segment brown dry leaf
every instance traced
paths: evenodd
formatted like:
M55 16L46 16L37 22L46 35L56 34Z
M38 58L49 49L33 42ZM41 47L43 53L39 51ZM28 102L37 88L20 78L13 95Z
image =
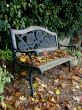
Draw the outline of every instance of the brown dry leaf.
M52 94L53 96L54 92L50 90L48 91L51 96Z
M55 101L54 97L49 98L50 101L54 103L56 103L56 99Z
M73 99L78 102L80 102L80 97L78 96L73 96Z
M15 105L16 109L20 104L21 106L22 101L20 100L16 100Z
M80 78L78 76L74 76L73 74L72 79L78 81L79 81Z
M80 101L82 104L82 96L80 96Z
M75 108L74 106L73 110L77 110L76 106Z
M19 74L22 76L27 76L28 74L29 73L25 70L24 70Z
M6 102L7 108L10 110L14 110L15 108L13 104L12 106L10 102Z
M14 96L6 96L6 98L5 98L7 102L11 103L9 104L14 104L16 100Z
M15 94L15 96L19 98L22 94L21 92L17 91Z
M63 89L68 85L66 83L62 83L61 86Z
M13 87L9 88L10 87L5 87L5 89L9 95L14 95L15 93L15 89Z
M25 107L23 105L19 105L16 109L17 110L25 110Z
M20 95L19 100L23 101L27 99L26 98L25 96L21 96Z
M80 89L80 87L78 83L74 81L72 81L72 83L74 87L75 88Z
M41 79L37 77L35 77L35 79L37 82L41 82Z

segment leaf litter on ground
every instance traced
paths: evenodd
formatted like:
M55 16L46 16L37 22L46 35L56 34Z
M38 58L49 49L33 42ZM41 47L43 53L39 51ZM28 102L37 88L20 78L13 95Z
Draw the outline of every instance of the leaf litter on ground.
M30 97L29 95L30 87L29 89L29 85L28 81L26 84L26 80L21 78L22 79L16 80L12 83L11 84L6 86L5 89L4 93L5 97L4 101L1 105L4 109L8 110L12 108L12 110L82 110L82 77L81 79L80 74L82 74L82 69L79 69L80 67L75 67L71 69L71 72L68 72L68 68L62 66L62 72L61 70L61 66L52 69L46 72L45 72L43 76L38 75L34 76L35 81L33 82L33 86L35 90L34 97ZM21 86L18 85L22 84L21 85ZM76 68L76 70L74 69Z

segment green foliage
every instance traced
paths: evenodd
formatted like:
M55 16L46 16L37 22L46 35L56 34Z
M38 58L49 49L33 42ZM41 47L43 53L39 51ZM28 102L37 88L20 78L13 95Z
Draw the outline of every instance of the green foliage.
M7 60L11 61L12 59L12 52L8 49L4 49L6 50L0 50L0 59L7 61L5 60Z
M3 69L1 66L0 69L0 100L3 100L4 96L1 94L5 91L4 90L6 84L11 82L11 79L12 77L6 69L5 65L3 65Z
M2 34L0 35L0 39L2 42L3 34L5 35L6 42L6 46L9 47L10 47L9 30L10 26L12 28L20 29L25 28L31 25L39 25L45 27L47 27L49 30L58 32L59 36L71 36L72 34L75 30L79 30L82 26L82 1L80 0L61 0L60 1L54 0L21 0L1 0L0 3L0 31Z
M78 49L74 50L76 49L70 50L72 49L66 49L72 56L76 56L77 58L81 58L82 56L81 49L80 48Z

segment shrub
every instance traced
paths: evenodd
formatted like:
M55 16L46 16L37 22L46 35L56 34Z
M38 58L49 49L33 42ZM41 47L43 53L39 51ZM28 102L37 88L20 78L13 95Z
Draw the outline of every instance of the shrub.
M10 83L11 81L12 75L10 75L8 71L7 72L6 68L4 64L2 69L2 67L0 67L0 101L2 101L4 97L5 96L1 95L4 91L5 85L6 83Z
M74 31L79 29L82 28L82 4L81 0L57 0L59 1L55 0L56 1L52 0L18 0L1 0L0 3L0 37L0 42L1 48L6 48L6 47L10 48L10 40L9 36L10 36L9 32L9 28L11 28L22 29L27 27L31 25L41 25L41 26L49 28L49 30L58 32L58 35L61 36L71 36Z
M6 50L0 50L0 60L6 60L4 61L8 60L11 61L12 59L12 52L8 49L4 49Z

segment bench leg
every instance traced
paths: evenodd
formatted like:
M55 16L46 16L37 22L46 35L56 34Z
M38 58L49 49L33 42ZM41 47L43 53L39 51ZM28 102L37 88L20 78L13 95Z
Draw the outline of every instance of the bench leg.
M34 92L34 91L32 83L32 70L30 68L29 73L29 82L31 91L31 95L33 98Z
M71 66L70 65L70 61L68 61L69 71L70 73Z

